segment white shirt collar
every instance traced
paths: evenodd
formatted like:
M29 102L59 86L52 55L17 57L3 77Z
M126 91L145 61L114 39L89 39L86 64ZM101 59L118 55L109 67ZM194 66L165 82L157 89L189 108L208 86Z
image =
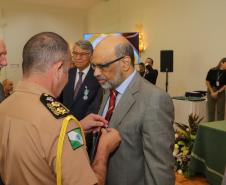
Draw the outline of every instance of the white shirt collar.
M82 69L83 75L83 80L85 78L90 68L90 65L88 65L83 71ZM80 71L77 67L77 76Z
M117 92L122 95L124 93L128 86L130 84L134 77L136 73L136 70L134 70L134 72L127 77L127 79L122 82L116 89Z

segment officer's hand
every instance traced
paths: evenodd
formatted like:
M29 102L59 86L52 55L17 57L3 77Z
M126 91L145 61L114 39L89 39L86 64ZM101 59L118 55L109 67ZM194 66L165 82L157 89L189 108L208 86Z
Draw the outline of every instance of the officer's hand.
M98 150L107 150L105 151L109 154L115 150L119 145L121 141L121 138L119 133L116 129L112 128L105 128L107 129L102 128L101 131L102 133L99 141Z
M108 121L103 118L102 116L96 114L90 113L92 114L87 115L84 119L80 120L81 125L82 123L83 129L87 132L93 130L91 129L96 129L98 127L106 127L106 126L108 122Z

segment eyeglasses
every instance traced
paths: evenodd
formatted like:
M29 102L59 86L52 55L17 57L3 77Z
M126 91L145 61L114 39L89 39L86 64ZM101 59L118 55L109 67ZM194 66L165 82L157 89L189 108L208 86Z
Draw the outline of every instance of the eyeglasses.
M87 55L91 53L87 52L83 52L79 53L80 52L74 52L73 50L72 55L72 56L76 56L74 57L81 56L82 57Z
M94 71L96 68L102 69L106 68L110 65L120 60L126 56L121 56L123 57L120 57L114 60L108 62L104 64L96 64L92 63L91 66Z

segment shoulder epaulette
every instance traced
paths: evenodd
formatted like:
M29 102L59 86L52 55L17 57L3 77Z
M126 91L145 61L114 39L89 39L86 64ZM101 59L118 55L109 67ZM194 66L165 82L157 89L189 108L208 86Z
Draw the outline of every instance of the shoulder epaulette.
M40 96L40 100L43 104L52 114L55 118L59 119L64 117L68 115L70 111L61 103L56 100L57 99L48 94L44 93Z

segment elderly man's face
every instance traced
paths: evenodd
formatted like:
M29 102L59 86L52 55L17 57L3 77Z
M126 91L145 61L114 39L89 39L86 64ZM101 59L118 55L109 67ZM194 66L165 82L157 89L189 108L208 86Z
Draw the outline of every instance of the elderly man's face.
M103 53L95 53L95 55L93 57L92 64L94 71L94 76L95 76L102 87L102 88L107 89L111 89L115 88L119 85L121 84L124 79L123 76L123 72L121 69L120 62L124 59L123 57L117 58L114 54L110 55Z
M88 51L81 48L75 44L73 48L72 55L72 60L74 65L81 71L85 69L90 63L90 59L92 55L93 54Z
M6 57L7 53L6 47L3 41L1 39L0 41L0 68L1 68L7 65L7 61Z

